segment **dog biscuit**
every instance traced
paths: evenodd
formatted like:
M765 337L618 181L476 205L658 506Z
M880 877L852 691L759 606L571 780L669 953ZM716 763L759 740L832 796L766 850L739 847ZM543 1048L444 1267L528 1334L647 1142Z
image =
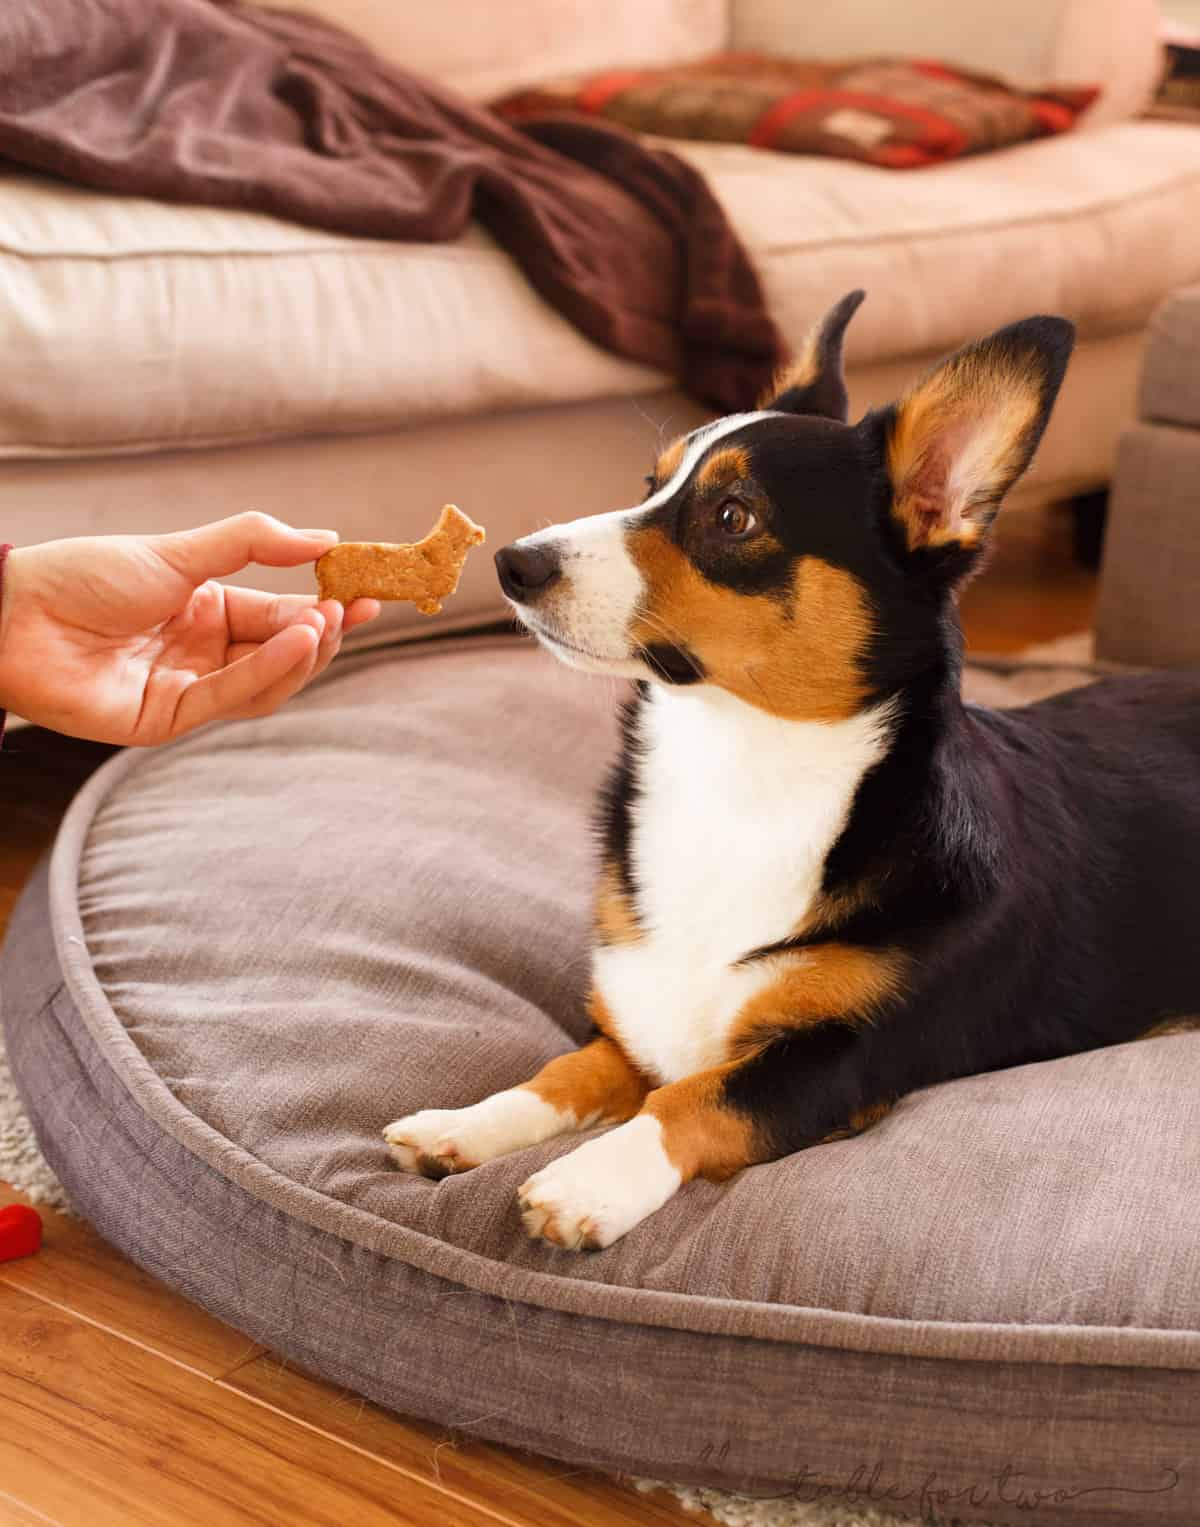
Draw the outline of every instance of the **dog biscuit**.
M344 542L333 547L315 562L320 600L335 599L347 604L362 596L387 601L411 601L422 614L431 615L440 612L442 600L455 592L468 550L485 540L485 531L454 505L445 505L434 528L418 543Z

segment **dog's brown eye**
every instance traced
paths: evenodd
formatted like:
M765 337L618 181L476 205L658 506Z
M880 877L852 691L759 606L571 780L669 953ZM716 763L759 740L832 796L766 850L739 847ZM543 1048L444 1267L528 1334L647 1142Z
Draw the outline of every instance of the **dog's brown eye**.
M754 512L740 502L731 499L725 501L719 509L718 520L723 533L733 538L744 538L758 529L758 519Z

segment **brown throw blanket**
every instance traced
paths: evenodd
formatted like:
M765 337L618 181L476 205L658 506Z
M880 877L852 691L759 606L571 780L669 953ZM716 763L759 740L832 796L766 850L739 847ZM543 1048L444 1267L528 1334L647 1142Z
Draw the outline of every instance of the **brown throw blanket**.
M345 32L306 16L201 0L5 0L0 9L0 157L92 187L177 201L253 209L337 232L404 241L452 240L476 217L515 260L539 294L599 345L678 376L693 392L721 409L746 407L765 386L780 358L779 340L748 258L702 178L682 161L613 127L550 117L515 128L446 89L385 63Z

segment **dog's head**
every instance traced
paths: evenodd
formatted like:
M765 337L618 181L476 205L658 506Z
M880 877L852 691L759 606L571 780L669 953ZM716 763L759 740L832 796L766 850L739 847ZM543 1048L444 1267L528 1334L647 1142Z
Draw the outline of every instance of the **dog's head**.
M779 717L840 720L897 688L944 648L949 635L946 613L953 591L976 566L1000 501L1032 459L1061 382L1074 338L1070 323L1040 316L1010 326L939 364L896 403L849 426L841 356L843 333L864 294L846 296L816 329L761 411L724 418L677 440L658 457L641 505L550 527L504 547L495 557L503 590L523 622L557 656L577 668L680 685L712 683Z

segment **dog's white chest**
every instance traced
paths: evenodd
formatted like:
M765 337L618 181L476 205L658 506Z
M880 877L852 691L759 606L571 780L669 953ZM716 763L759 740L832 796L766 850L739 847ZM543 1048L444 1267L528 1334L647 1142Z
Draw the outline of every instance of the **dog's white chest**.
M671 1081L721 1062L738 1015L750 999L778 976L769 961L740 967L744 955L794 933L820 888L826 856L844 826L859 780L883 750L884 724L877 711L834 724L782 721L746 705L719 690L654 691L644 710L640 797L634 807L631 859L643 936L638 941L596 949L593 978L630 1057L658 1081Z

